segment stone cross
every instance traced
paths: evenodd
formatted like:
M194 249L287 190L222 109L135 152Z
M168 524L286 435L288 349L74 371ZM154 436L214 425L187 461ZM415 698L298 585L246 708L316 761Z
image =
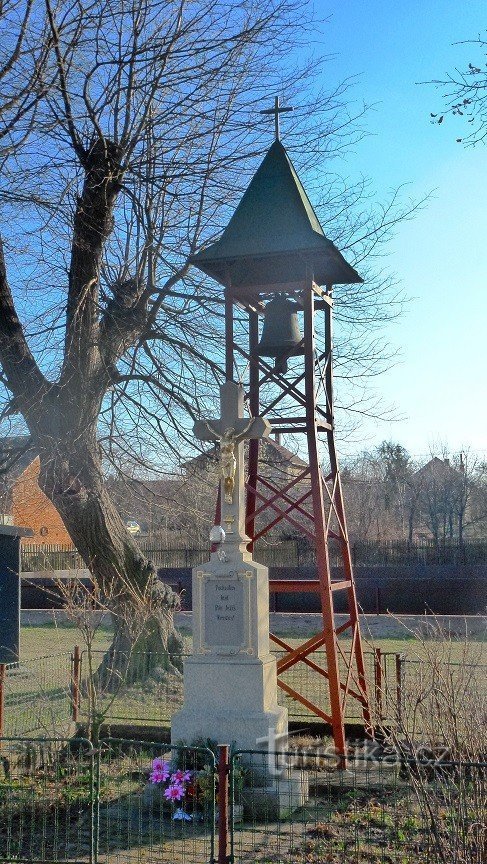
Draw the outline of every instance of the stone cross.
M256 439L269 435L270 425L262 418L244 417L244 395L242 387L231 381L221 386L221 414L219 418L198 421L194 428L195 435L203 441L219 441L222 497L222 524L228 540L207 562L193 568L192 588L193 606L192 620L193 642L192 654L184 662L184 705L171 719L171 741L191 743L200 738L235 742L235 747L242 751L261 749L263 740L287 735L287 710L277 703L277 663L269 648L269 585L267 568L253 560L245 533L243 441L250 438ZM257 773L252 765L252 783L255 788ZM289 801L290 793L288 785L282 801ZM269 785L267 773L261 784ZM305 804L303 798L296 807Z
M249 541L245 532L244 513L244 483L243 442L247 439L259 439L270 435L271 425L262 417L244 417L244 394L243 387L231 381L227 381L220 387L221 419L199 420L194 424L194 435L202 441L220 441L220 463L222 491L222 522L229 541L240 543Z

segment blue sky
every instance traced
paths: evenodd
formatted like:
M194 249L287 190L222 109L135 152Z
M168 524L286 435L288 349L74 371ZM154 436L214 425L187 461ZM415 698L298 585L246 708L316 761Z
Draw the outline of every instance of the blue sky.
M440 77L481 57L474 47L452 44L487 32L487 12L484 1L460 4L451 0L397 2L318 0L314 7L320 16L330 18L322 29L324 51L334 56L327 68L331 84L344 77L358 74L353 97L374 105L367 118L368 136L341 165L341 173L369 175L380 193L407 182L407 194L419 197L432 190L431 200L413 221L400 226L390 244L388 264L395 272L409 300L402 318L390 326L387 335L398 350L397 364L379 380L378 388L386 403L395 403L403 420L390 424L369 421L361 430L359 448L372 447L386 438L400 442L415 456L446 445L452 453L469 448L487 457L487 365L486 361L487 307L486 299L487 277L487 148L483 145L467 149L455 141L467 128L454 118L439 127L430 122L429 113L441 110L442 100L434 87L416 83Z

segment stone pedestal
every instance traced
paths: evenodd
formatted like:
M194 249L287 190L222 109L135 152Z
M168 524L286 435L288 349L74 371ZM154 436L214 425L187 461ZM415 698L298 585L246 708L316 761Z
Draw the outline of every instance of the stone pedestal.
M189 658L184 665L184 707L172 718L171 741L175 744L181 741L188 743L197 738L210 738L218 742L231 744L235 749L254 750L266 749L266 740L274 735L287 735L287 710L277 705L275 686L276 674L276 660L270 657L265 660L259 658L240 662L233 659L222 669L222 664L211 659Z
M305 773L289 772L286 779L281 779L262 787L254 786L243 789L242 797L244 813L250 815L253 819L264 821L285 819L298 809L305 805L309 796L309 785Z
M216 525L216 535L226 539L207 564L193 569L193 654L184 665L184 705L172 718L171 742L190 744L201 737L232 746L234 750L268 751L274 749L274 741L287 741L287 710L278 705L276 660L269 651L269 592L268 569L254 562L246 548L249 540L245 532L245 518L243 444L244 438L258 438L269 434L270 428L266 420L258 417L244 418L244 395L242 386L228 380L221 388L222 417L218 420L197 421L194 433L202 440L219 440L221 471L221 521L226 530ZM273 805L279 812L281 796L285 807L302 798L299 793L290 795L288 786L282 797L272 781L265 766L260 770L250 756L240 761L251 769L251 786L264 786L278 803Z
M184 707L172 717L171 743L182 741L189 743L200 736L233 745L237 749L266 749L266 739L287 734L287 710L277 705L277 685L276 660L269 652L268 621L268 569L252 561L249 553L234 547L228 550L227 561L220 561L215 554L208 564L193 570L193 654L184 664Z

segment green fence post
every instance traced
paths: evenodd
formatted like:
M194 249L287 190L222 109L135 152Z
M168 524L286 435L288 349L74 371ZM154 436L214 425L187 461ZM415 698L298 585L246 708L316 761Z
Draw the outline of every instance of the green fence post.
M75 644L73 653L71 656L71 711L73 722L77 723L79 717L80 695L80 678L81 656L81 651L79 646Z

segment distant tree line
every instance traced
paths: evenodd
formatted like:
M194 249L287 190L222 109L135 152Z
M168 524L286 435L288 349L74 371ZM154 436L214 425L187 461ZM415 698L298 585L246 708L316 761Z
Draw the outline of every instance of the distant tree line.
M413 458L402 445L392 442L384 442L372 451L365 451L343 463L342 474L349 534L353 542L381 541L432 541L439 546L445 543L487 539L487 464L469 450L454 455L443 449L440 454ZM208 533L214 519L218 474L216 460L208 459L195 470L157 480L111 480L111 493L123 518L136 520L143 535L153 538L164 548L190 547L205 548L208 542ZM299 532L282 521L267 538L270 543L299 538ZM282 464L273 471L280 470L285 480L286 465Z
M454 541L461 543L466 539L484 539L487 535L487 464L469 450L454 455L443 449L439 456L431 454L420 458L412 458L403 446L392 442L384 442L372 452L365 452L347 464L343 472L350 534L357 540L415 540L430 539L438 544Z

